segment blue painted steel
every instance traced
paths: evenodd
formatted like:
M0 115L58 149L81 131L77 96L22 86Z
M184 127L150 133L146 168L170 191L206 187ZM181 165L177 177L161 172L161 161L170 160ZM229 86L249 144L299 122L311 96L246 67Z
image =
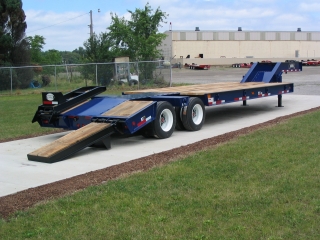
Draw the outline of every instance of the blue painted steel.
M143 109L135 114L129 118L128 117L125 121L126 127L124 128L126 131L126 133L130 133L132 134L136 132L142 128L143 127L155 120L156 112L157 102L153 102L152 105L149 106L144 109Z
M73 109L62 114L61 115L61 119L59 122L60 127L64 128L73 129L77 129L81 127L90 123L92 117L99 115L113 108L121 103L128 100L120 98L93 98L93 99Z
M154 96L146 98L145 99L145 100L160 101L165 101L169 102L172 106L177 107L183 107L188 105L189 101L189 96L171 96L165 95L163 96Z
M290 63L287 62L283 63L279 62L275 63L261 63L257 62L252 65L252 66L243 78L241 82L241 83L248 82L263 82L267 83L276 82L282 82L282 75L283 71L287 71L291 69L297 69L298 71L302 71L302 63L298 62Z
M150 105L149 105L142 109L136 112L131 116L125 117L121 116L105 115L98 115L93 118L92 117L92 121L104 122L107 121L117 121L117 129L121 132L127 134L132 134L136 132L146 125L153 121L155 117L156 113L157 102L151 102Z
M92 120L97 121L103 121L107 122L118 121L117 127L120 132L132 134L134 133L149 123L154 120L155 115L156 111L156 102L151 103L150 105L141 110L137 112L132 116L124 117L123 116L101 115L112 109L118 105L126 101L130 101L126 98L116 97L97 97L84 104L61 115L61 121L59 121L59 127L62 127L70 129L77 129L89 124Z
M202 100L206 106L212 106L221 104L232 103L239 101L256 99L268 96L275 96L293 92L294 89L293 84L289 83L290 84L275 86L268 86L268 84L265 85L265 87L251 88L250 88L243 90L225 91L227 92L214 93L210 94L213 99L213 103L210 104L209 99L206 94L204 99L204 97L203 96L199 96Z
M91 100L87 102L72 110L66 112L66 113L62 114L62 116L94 116L99 115L113 108L123 102L127 101L126 99L122 98L115 98L105 97L103 98L94 98Z

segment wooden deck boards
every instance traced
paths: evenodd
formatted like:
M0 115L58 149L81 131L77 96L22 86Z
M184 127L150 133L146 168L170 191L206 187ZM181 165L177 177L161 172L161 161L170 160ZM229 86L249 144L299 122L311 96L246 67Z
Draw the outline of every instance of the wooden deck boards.
M42 147L28 154L30 155L42 157L50 157L54 155L75 144L83 139L87 138L102 130L107 128L110 127L110 123L97 123L93 122L89 124L64 136L58 139L53 142Z
M246 83L232 82L225 82L223 83L215 83L205 84L193 85L173 87L150 89L149 89L130 91L126 91L125 94L135 94L152 92L163 93L179 93L182 95L202 95L206 94L223 92L230 91L239 90L243 90L251 88L256 88L272 86L279 86L288 84L290 83L273 83L251 82Z
M152 101L128 101L124 102L102 114L104 116L111 116L128 117L141 110L152 103L154 102Z

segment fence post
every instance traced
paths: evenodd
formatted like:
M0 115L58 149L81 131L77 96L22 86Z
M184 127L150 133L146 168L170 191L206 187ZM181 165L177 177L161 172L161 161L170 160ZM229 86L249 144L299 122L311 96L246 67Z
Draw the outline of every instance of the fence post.
M140 75L139 66L139 62L136 62L137 69L138 79L138 89L140 89L140 80L141 82Z
M171 62L172 58L170 60L170 85L169 85L171 88L172 84L172 66Z
M11 83L11 96L12 94L13 80L12 77L12 67L10 67Z
M68 69L67 63L65 63L66 68L67 78L70 84L70 81Z
M56 68L56 64L55 66L55 83L56 91L58 91L57 88L57 77Z
M96 86L98 86L97 72L98 71L97 64L96 65Z

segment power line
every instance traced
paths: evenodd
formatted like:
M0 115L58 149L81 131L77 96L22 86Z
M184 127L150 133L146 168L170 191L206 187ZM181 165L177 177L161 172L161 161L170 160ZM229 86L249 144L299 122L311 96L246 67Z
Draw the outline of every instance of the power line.
M65 22L78 18L85 15L90 14L90 12L88 13L86 13L73 18L71 18L67 20L61 22L48 26L35 30L28 32L26 34L37 31L48 28L54 26L58 25Z

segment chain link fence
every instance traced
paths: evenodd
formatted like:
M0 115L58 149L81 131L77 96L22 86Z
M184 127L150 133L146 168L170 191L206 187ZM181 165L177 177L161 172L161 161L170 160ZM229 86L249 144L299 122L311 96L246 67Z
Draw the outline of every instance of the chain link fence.
M60 65L46 65L42 66L38 65L18 67L0 67L0 95L21 94L39 91L69 91L80 87L89 86L105 86L110 87L120 85L128 85L136 89L152 87L156 85L160 87L171 86L172 72L172 67L170 63L162 61L143 61L143 62L101 63L76 64Z

